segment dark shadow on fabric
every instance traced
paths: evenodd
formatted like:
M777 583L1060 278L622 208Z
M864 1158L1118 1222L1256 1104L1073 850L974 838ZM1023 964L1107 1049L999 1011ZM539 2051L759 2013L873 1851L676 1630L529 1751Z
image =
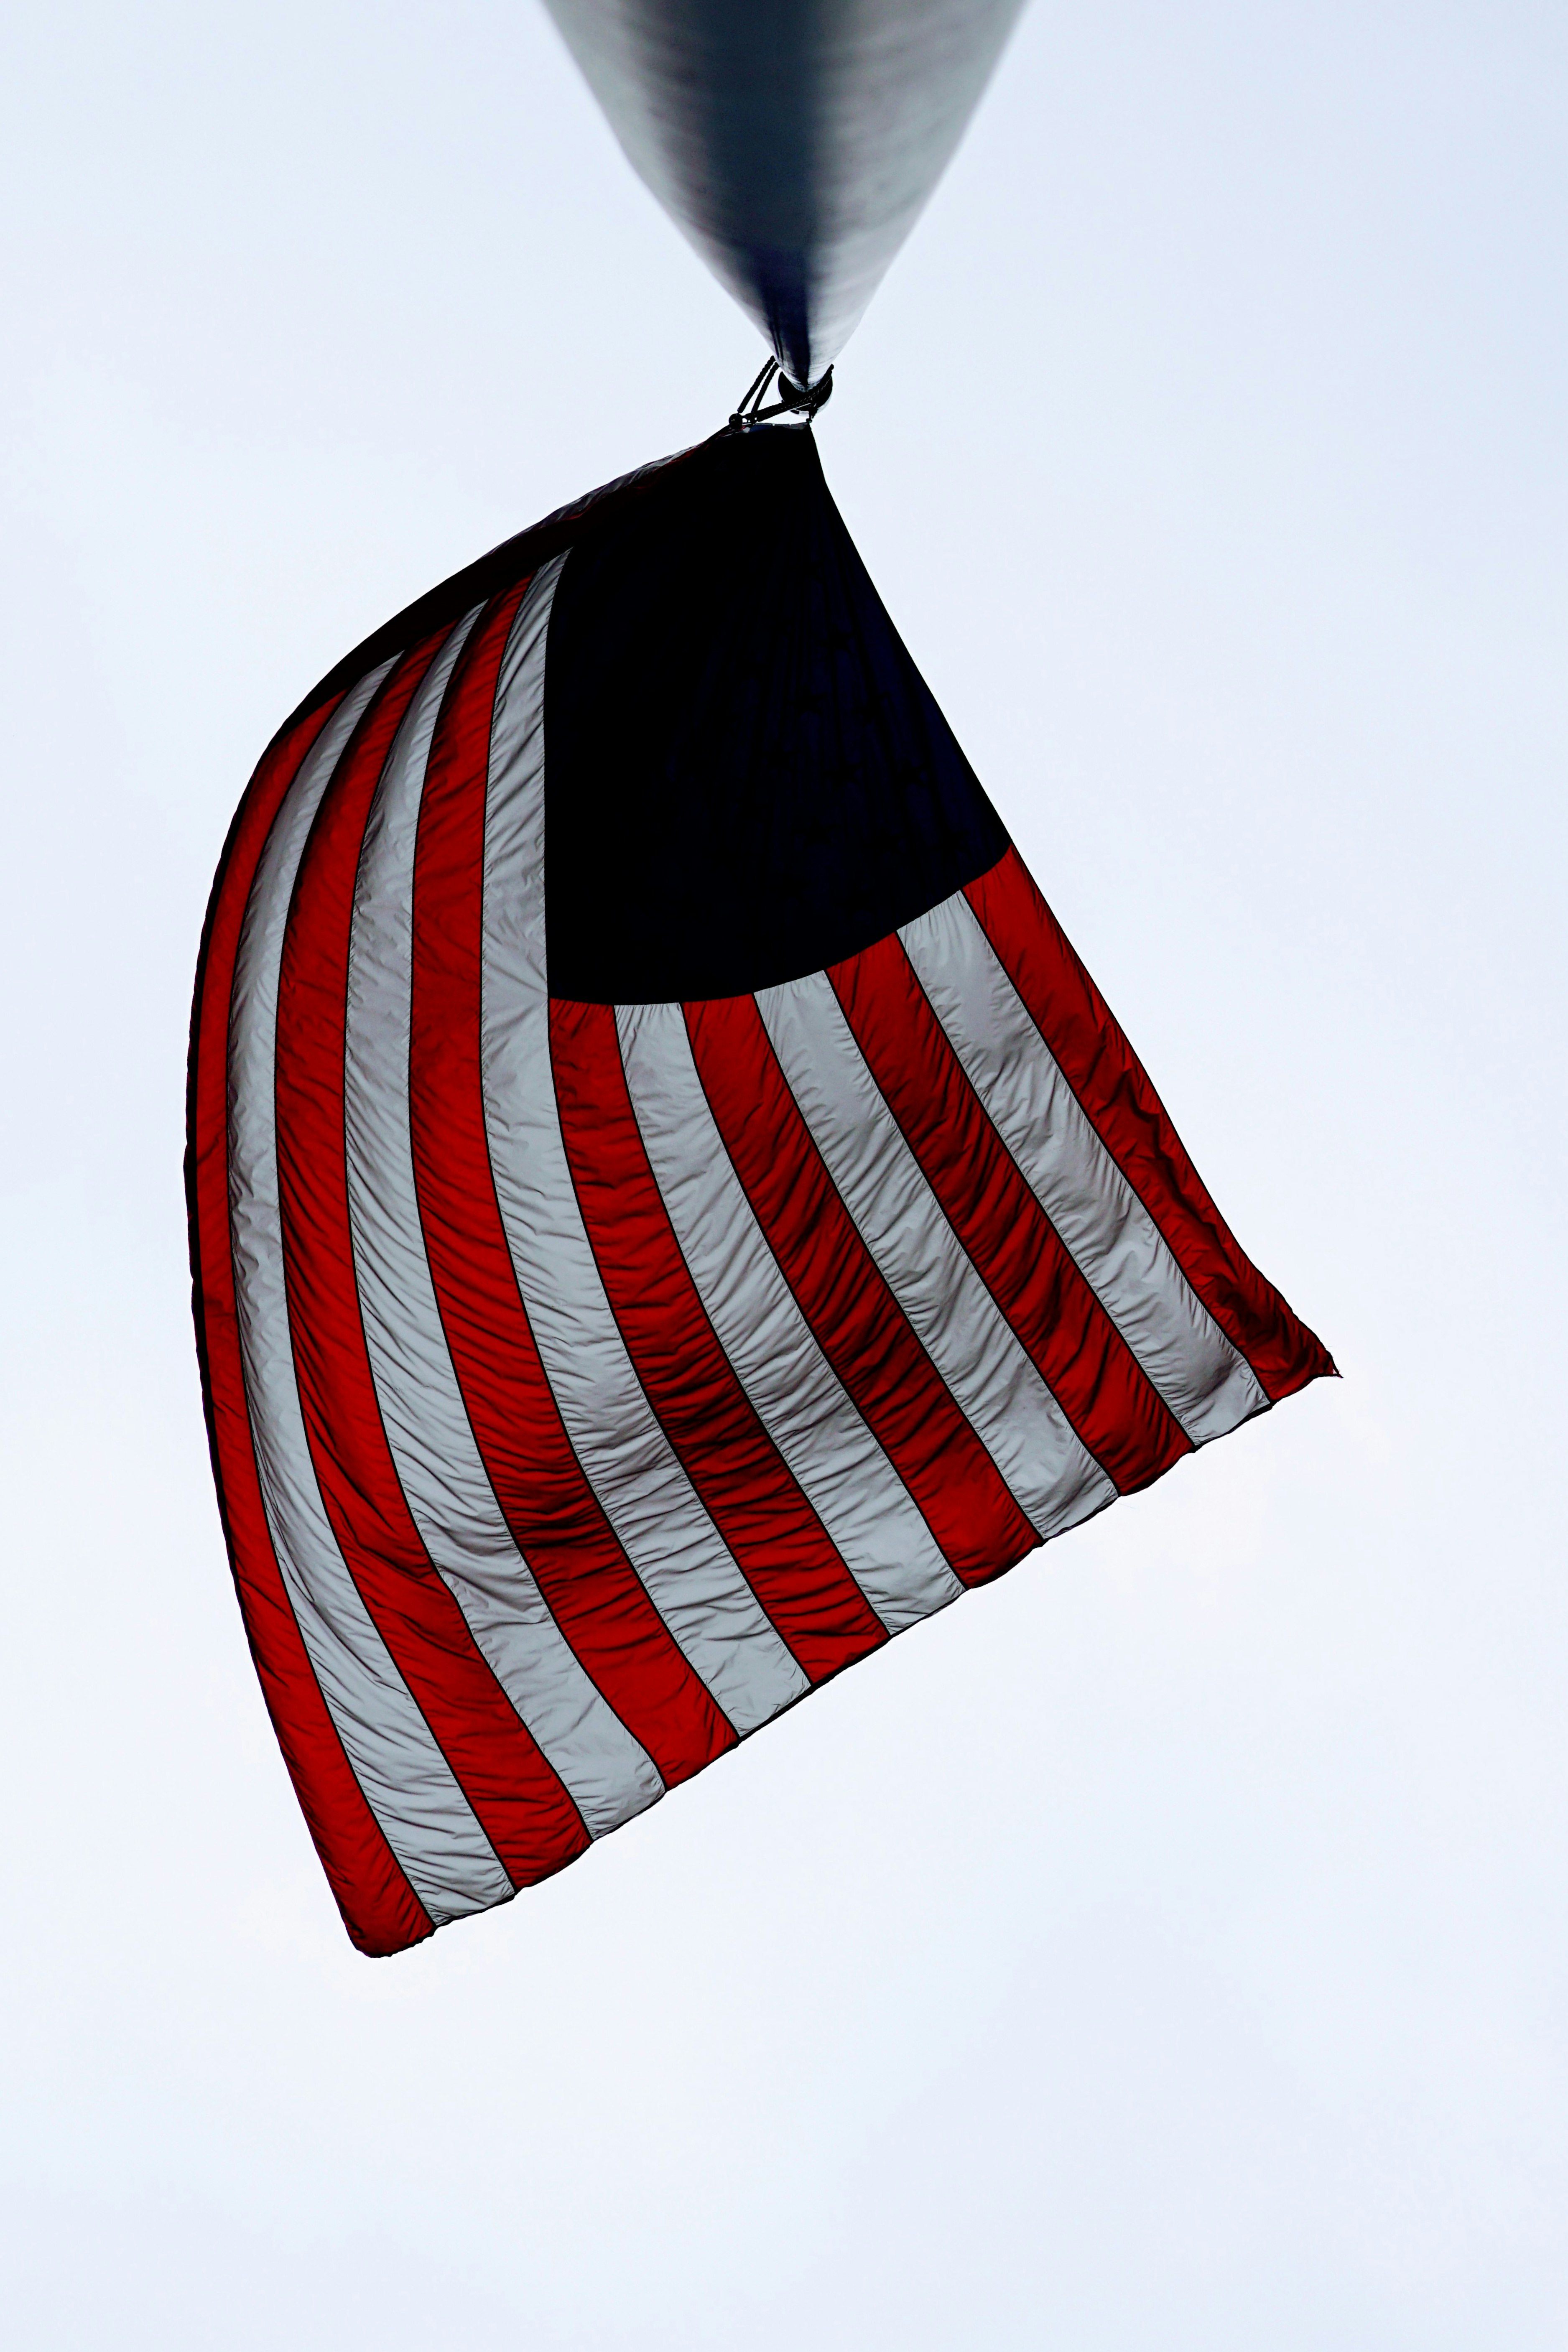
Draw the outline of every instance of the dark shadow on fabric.
M551 993L585 1003L670 1002L742 994L813 971L864 949L988 870L1008 847L1005 830L888 616L827 490L810 431L779 426L714 441L573 550L555 594L547 654L545 719L547 948Z

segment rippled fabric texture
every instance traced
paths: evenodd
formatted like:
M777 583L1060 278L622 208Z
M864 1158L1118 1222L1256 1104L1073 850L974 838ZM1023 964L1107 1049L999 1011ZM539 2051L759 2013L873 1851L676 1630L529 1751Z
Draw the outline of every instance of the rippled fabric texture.
M1132 1051L1050 914L878 598L827 492L808 429L725 436L604 492L495 551L384 628L310 695L266 753L237 814L210 903L193 1013L188 1170L196 1324L216 1473L241 1609L280 1745L351 1937L366 1952L390 1953L555 1871L847 1666L1332 1366L1228 1233Z

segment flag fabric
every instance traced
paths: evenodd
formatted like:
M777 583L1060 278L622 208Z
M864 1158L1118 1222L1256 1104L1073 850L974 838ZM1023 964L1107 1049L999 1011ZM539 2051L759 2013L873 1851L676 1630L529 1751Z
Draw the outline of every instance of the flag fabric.
M389 624L328 678L273 740L237 813L210 901L193 1013L188 1170L196 1325L216 1478L246 1627L280 1747L351 1937L388 1954L555 1871L843 1668L1333 1366L1230 1236L1130 1046L1045 904L889 620L827 492L808 429L727 434L515 539Z

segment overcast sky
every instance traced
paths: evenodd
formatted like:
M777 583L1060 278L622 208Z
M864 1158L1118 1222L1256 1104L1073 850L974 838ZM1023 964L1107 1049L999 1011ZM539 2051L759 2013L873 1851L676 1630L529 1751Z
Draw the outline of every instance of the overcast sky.
M1035 0L956 163L845 356L818 435L830 481L895 619L1249 1253L1334 1349L1345 1378L1319 1385L866 1664L553 1882L392 1962L352 1952L295 1806L249 1665L213 1504L190 1328L180 1161L188 992L206 889L235 801L277 722L353 642L434 581L566 498L716 426L762 359L752 333L633 178L534 1L58 4L13 7L0 31L0 483L5 856L0 859L4 1895L0 1958L0 2235L7 2342L24 2349L526 2352L1558 2352L1568 2336L1568 1879L1565 1847L1563 800L1568 735L1568 16L1558 0Z

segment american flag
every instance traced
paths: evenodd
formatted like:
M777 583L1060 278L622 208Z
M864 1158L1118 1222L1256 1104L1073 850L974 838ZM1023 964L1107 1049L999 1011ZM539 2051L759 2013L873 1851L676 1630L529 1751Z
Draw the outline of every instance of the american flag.
M244 1620L279 1741L350 1936L363 1951L389 1954L552 1873L848 1664L1333 1366L1228 1234L1133 1053L1039 894L890 625L826 491L809 430L724 435L513 540L402 615L332 673L273 741L238 808L213 889L193 1010L188 1173L196 1324L216 1477Z

